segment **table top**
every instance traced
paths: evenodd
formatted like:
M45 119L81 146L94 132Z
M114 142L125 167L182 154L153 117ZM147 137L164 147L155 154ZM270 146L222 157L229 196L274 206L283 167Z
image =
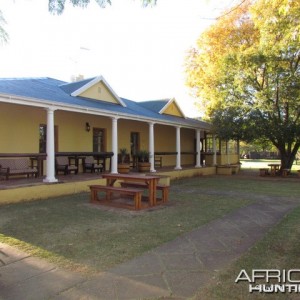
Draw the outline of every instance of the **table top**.
M104 178L108 178L125 179L138 179L143 180L160 179L160 177L158 176L152 175L148 175L130 174L102 174L103 179Z
M268 164L268 166L276 166L274 167L279 166L280 168L281 164L276 163L271 163L273 164Z

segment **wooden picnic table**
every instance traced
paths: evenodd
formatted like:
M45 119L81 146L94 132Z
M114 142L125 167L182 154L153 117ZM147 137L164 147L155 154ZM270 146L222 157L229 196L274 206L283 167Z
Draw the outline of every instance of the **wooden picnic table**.
M149 205L154 207L157 203L156 194L156 187L160 178L158 176L133 174L104 174L101 176L107 180L107 186L113 186L116 181L119 180L127 182L141 182L146 184L148 188L149 193L148 194Z
M271 163L273 164L268 164L269 167L270 165L271 171L271 176L275 176L276 174L279 170L281 166L281 164L275 163Z

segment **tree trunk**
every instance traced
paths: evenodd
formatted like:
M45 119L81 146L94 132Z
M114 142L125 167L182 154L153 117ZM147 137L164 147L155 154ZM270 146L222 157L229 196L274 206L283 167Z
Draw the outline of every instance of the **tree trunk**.
M292 146L290 145L288 145L287 150L284 144L280 147L278 147L278 149L280 153L281 167L280 171L282 174L282 170L285 169L291 169L296 156L298 150L300 146L299 142Z

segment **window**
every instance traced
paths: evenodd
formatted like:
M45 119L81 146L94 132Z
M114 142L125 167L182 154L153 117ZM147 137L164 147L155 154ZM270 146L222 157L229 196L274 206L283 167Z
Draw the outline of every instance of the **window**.
M47 149L47 125L43 124L40 124L39 129L39 153L46 153ZM58 152L58 128L56 125L54 128L54 134L55 142L54 140L55 146L55 152Z
M105 139L106 141L105 129L97 128L93 128L93 152L105 152L106 150L106 144Z
M206 134L206 138L205 140L206 144L205 151L208 152L213 152L213 136L209 134Z
M131 148L131 155L135 155L140 149L139 143L140 139L140 134L137 132L131 132L131 142L130 140Z

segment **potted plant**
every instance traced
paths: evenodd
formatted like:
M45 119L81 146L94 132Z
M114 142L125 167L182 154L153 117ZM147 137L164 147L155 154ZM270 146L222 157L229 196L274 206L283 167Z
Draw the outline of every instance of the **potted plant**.
M130 163L126 162L126 158L128 154L127 149L125 148L121 148L120 151L120 162L118 164L118 172L123 174L125 173L129 173L130 169Z
M138 155L138 166L139 172L150 172L150 169L151 165L149 161L149 152L145 150L140 150L142 151L139 151L137 155Z

